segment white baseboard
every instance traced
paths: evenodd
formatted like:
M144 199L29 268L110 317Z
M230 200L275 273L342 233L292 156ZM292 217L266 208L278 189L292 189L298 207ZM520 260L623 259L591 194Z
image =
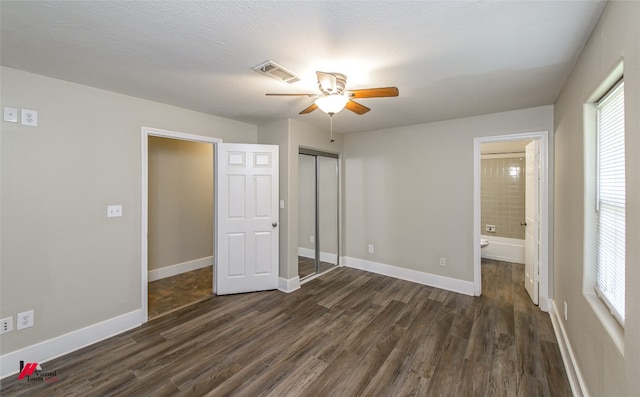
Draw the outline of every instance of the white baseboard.
M332 253L324 252L320 252L320 261L335 264L337 263L337 255ZM311 249L300 247L298 249L298 255L307 258L311 258L311 259L315 258L315 250Z
M300 280L299 276L295 276L294 278L290 279L279 278L278 281L278 290L279 290L286 293L290 293L296 290L300 289Z
M550 299L552 309L550 313L552 324L559 347L565 368L573 394L576 397L588 396L588 394L585 382L579 368L576 363L574 354L564 328L563 323L559 315L559 311L554 301Z
M20 360L27 362L35 362L41 364L56 358L139 326L142 324L142 311L139 309L89 326L18 350L4 355L0 356L0 378L4 378L19 372L19 364ZM43 370L56 370L45 366Z
M550 313L553 309L552 307L553 301L552 299L544 299L540 298L539 301L539 305L538 305L541 311L548 312Z
M213 258L214 257L210 256L186 262L168 266L148 271L148 282L150 282L169 277L184 273L202 268L213 265Z
M474 296L474 283L471 281L466 281L418 271L399 267L370 261L351 257L345 257L343 262L345 266L375 273L442 289L467 295Z
M315 258L315 250L307 248L302 247L298 247L298 256L301 256L307 258Z

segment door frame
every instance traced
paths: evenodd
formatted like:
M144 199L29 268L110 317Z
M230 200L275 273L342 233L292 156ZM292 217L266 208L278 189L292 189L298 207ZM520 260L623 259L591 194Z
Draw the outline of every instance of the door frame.
M539 193L540 203L540 249L539 272L540 277L539 284L539 308L547 313L551 308L549 300L550 269L549 265L550 229L550 208L549 191L550 183L549 160L549 131L508 134L474 138L473 158L474 164L473 187L473 230L474 282L474 294L480 297L482 290L481 276L480 215L481 143L500 142L531 139L540 141L540 155L539 159L540 171L540 189Z
M140 233L141 248L141 323L146 323L148 320L148 156L148 138L151 136L167 138L179 140L214 144L213 145L214 152L216 144L222 142L222 139L167 130L143 126L141 129L141 235ZM216 193L214 188L214 201L212 205L215 211ZM215 231L215 222L214 224L214 233ZM211 166L214 167L214 162Z

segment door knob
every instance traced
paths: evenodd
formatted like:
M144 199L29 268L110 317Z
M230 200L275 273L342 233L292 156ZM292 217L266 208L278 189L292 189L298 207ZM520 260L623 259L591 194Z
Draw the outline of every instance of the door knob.
M272 225L273 227L277 227L278 223L277 225L277 222L273 222Z
M524 223L520 223L520 225L525 226L527 226L526 222L522 222Z

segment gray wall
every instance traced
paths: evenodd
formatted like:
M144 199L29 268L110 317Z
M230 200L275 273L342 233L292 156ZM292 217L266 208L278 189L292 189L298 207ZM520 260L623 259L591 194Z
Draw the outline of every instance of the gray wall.
M211 256L213 255L213 144L172 139L150 136L148 144L148 235L148 269L153 270Z
M38 127L2 122L1 147L1 239L0 316L4 318L31 309L35 309L35 327L2 335L0 353L4 354L141 308L141 127L146 126L220 138L230 142L257 143L257 127L247 124L3 67L0 71L2 105L38 110ZM108 204L123 204L123 217L106 219Z
M525 240L525 228L522 224L525 219L525 170L526 162L524 153L517 157L507 157L501 156L497 158L489 156L482 156L481 163L481 215L480 234L485 235ZM486 231L486 225L496 225L495 233Z
M345 185L346 256L362 259L467 281L473 281L473 139L477 137L540 131L553 131L553 106L544 106L535 108L362 133L347 134L344 139ZM367 253L367 244L375 244L375 254ZM447 257L447 267L439 266L439 257Z
M640 290L636 284L640 278L640 169L640 56L640 2L628 2L610 1L560 94L555 107L556 162L555 231L555 273L554 300L560 311L566 300L568 307L568 320L561 319L590 396L626 396L637 395L640 385ZM586 131L594 122L585 122L585 103L594 100L593 96L620 59L624 59L626 151L626 242L626 318L624 332L603 309L594 303L591 263L593 255L593 245L589 243L589 230L585 228L585 222L594 207L594 201L585 198L593 195L593 161L584 156L585 149L593 146L592 139L584 139ZM619 350L612 335L620 334L623 350ZM610 334L605 328L606 323L614 332ZM597 316L598 311L602 314L603 321Z

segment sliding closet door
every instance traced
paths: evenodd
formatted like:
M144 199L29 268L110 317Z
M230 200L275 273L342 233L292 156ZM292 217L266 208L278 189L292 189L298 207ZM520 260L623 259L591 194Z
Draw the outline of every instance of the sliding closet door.
M303 154L299 154L299 173L298 214L298 243L299 275L300 279L316 274L316 156Z
M299 160L299 192L298 215L299 221L298 236L299 274L301 280L326 271L338 265L339 252L338 217L339 190L338 171L338 155L325 153L307 149L300 149Z
M323 272L338 264L338 159L321 156L317 156L316 160L317 172L317 189L318 211L317 216L319 228L319 237L317 246L319 251L318 272Z

